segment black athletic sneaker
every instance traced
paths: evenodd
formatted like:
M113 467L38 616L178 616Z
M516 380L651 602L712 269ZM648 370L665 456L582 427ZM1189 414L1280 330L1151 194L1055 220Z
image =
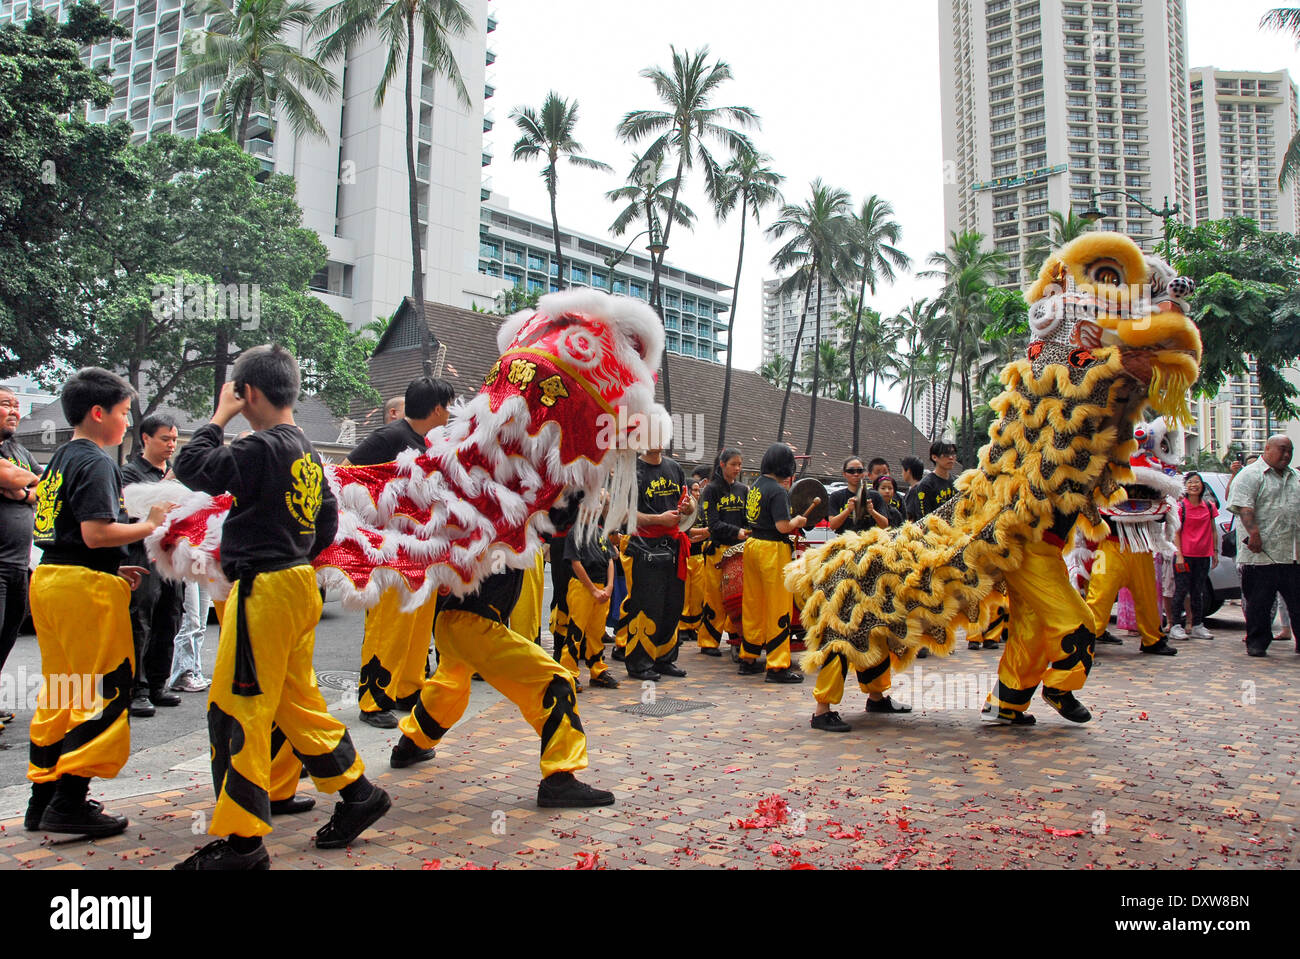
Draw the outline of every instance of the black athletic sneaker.
M390 767L396 769L406 768L413 765L433 759L436 754L435 748L422 749L411 739L404 734L393 748L390 757Z
M660 675L680 678L686 676L688 672L672 663L666 663L664 664L656 664L653 668Z
M704 655L717 658L721 658L721 652L718 646L709 647L705 646L699 646L699 652Z
M983 640L983 649L997 649L999 646L999 642L996 640Z
M260 843L254 852L247 853L238 853L226 839L218 839L208 844L180 863L172 868L176 871L241 871L270 870L270 857L264 845Z
M1072 692L1046 687L1042 690L1042 699L1053 707L1067 720L1077 723L1085 723L1091 719L1091 714L1077 699Z
M610 675L608 670L589 678L589 685L593 687L612 689L618 688L620 684L617 679Z
M316 848L321 849L336 849L348 846L389 811L392 805L390 795L378 786L372 786L372 793L365 801L352 803L341 801L336 803L333 814L328 822L316 832Z
M625 648L615 645L613 652L611 654L611 660L621 662L625 661Z
M1025 712L1017 711L1007 708L995 708L992 703L986 703L981 712L981 720L986 723L1003 725L1022 726L1034 725L1036 721L1035 717Z
M391 710L369 712L363 710L359 714L360 720L373 727L383 729L392 729L398 727L399 721Z
M790 667L778 669L770 669L766 670L765 682L779 684L798 684L804 681L804 674L797 669Z
M1123 645L1122 640L1115 636L1108 630L1105 630L1096 640L1097 644L1114 645Z
M1166 639L1162 638L1157 642L1153 644L1141 646L1140 652L1155 655L1173 656L1178 654L1179 650L1170 645Z
M24 819L24 829L28 831L35 831L39 829L40 823L45 811L55 794L56 790L56 782L48 783L33 783L31 795ZM87 800L101 809L102 805L92 800Z
M72 810L61 809L56 799L47 806L37 827L39 831L47 832L82 835L93 838L102 838L117 835L125 831L129 824L127 817L105 812L101 803L88 799Z
M982 648L981 642L977 641L969 641L968 644L968 650L978 650Z
M660 673L653 669L639 670L634 670L628 669L628 677L631 679L644 682L646 681L657 682L661 677Z
M615 798L612 792L598 789L579 781L569 772L557 772L543 779L538 787L537 805L542 808L581 808L614 805Z
M926 647L921 647L916 654L916 658L921 659L929 657L930 653L929 649Z
M890 696L885 696L878 700L867 699L866 711L869 713L909 713L913 710L910 706L894 702Z
M745 660L741 659L739 663L738 671L739 675L756 675L765 673L766 669L764 664L758 660Z
M811 728L831 732L846 732L851 730L850 726L842 720L838 713L832 710L822 714L813 716L811 720Z

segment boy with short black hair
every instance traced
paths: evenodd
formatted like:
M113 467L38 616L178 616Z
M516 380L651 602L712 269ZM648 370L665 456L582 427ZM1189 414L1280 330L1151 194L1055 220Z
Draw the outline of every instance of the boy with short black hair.
M128 523L122 506L122 475L105 450L120 445L127 428L134 391L121 376L93 366L79 371L62 387L61 404L68 422L73 425L73 438L56 450L36 490L34 540L43 550L42 562L32 575L31 610L40 649L44 680L31 726L28 778L34 784L24 824L27 829L99 837L113 836L127 829L128 819L105 811L100 803L87 799L91 777L115 778L130 753L128 708L135 663L129 610L130 592L139 586L144 569L122 565L126 545L146 538L161 524L167 507L155 505L143 523Z
M210 423L199 429L176 458L175 473L186 486L212 494L231 493L235 499L223 526L220 550L223 572L234 583L224 616L209 698L208 719L216 803L209 832L218 837L175 868L185 870L244 870L269 868L270 859L260 838L271 831L270 789L273 724L283 733L321 791L342 794L331 818L316 834L317 848L343 848L391 808L389 794L368 782L345 725L330 714L315 681L311 658L322 602L311 560L332 542L337 526L337 504L324 473L322 460L292 418L300 381L296 359L281 346L263 345L244 351L236 361ZM224 447L225 425L242 412L254 432Z
M929 454L934 469L911 488L906 497L906 513L909 520L916 521L932 512L957 493L952 475L956 462L956 445L950 441L938 440L931 444Z

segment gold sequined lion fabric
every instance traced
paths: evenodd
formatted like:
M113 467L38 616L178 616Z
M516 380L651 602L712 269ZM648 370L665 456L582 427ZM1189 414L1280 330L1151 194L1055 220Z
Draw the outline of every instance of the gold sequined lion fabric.
M957 479L957 495L917 523L845 535L807 553L786 568L786 583L800 605L807 631L802 669L815 673L831 655L841 652L855 669L869 669L893 654L895 668L906 668L922 646L944 655L953 651L953 626L978 621L978 602L1020 563L1025 545L1051 534L1064 538L1076 521L1094 538L1105 529L1098 510L1125 497L1120 484L1133 481L1128 461L1136 448L1132 429L1148 405L1177 422L1189 418L1187 391L1198 375L1201 338L1186 314L1191 283L1120 234L1092 232L1062 247L1047 260L1036 282L1026 291L1031 329L1026 357L1010 363L1000 375L1004 390L991 404L998 416L974 467Z

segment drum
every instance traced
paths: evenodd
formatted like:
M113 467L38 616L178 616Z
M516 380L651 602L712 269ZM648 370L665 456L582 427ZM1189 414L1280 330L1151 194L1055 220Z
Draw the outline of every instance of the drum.
M721 563L723 604L727 614L738 628L742 620L743 590L743 560L744 542L728 547L723 553Z

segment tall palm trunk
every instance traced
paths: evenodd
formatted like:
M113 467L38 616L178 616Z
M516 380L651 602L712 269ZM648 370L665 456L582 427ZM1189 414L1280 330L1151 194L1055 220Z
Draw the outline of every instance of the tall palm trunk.
M815 322L813 377L811 392L811 403L805 454L811 457L815 432L818 389L820 374L821 337L822 293L821 279L819 275L817 287L817 308ZM804 460L804 467L801 473L806 470L811 461L810 457Z
M244 96L240 119L237 127L236 142L240 149L244 149L247 136L247 129L250 122L251 114L252 92L251 87Z
M424 375L432 377L432 351L428 326L425 317L424 288L418 213L418 192L414 141L413 76L414 42L414 13L409 11L406 17L407 33L407 55L405 76L406 154L408 174L408 199L410 232L412 252L412 294L416 319L419 328L422 363Z
M787 377L787 382L779 421L777 437L775 442L784 442L785 427L795 371L797 367L798 356L813 288L809 286L806 291L804 305L799 326L797 332Z
M726 428L729 403L733 357L734 353L733 336L737 302L742 270L745 240L748 195L742 195L741 227L737 267L733 288L733 299L729 315L728 327L727 356L724 378L724 389L722 398L717 448L720 452L725 446Z
M853 421L852 432L852 443L850 450L856 452L859 447L859 411L860 395L856 362L858 341L863 307L863 294L866 288L866 273L865 268L859 291L858 301L849 353L850 375L852 383Z
M555 261L557 265L557 284L560 290L566 289L568 285L565 281L564 261L561 252L561 242L556 203L556 186L552 179L548 184L555 248ZM559 160L555 157L552 161L552 167Z

